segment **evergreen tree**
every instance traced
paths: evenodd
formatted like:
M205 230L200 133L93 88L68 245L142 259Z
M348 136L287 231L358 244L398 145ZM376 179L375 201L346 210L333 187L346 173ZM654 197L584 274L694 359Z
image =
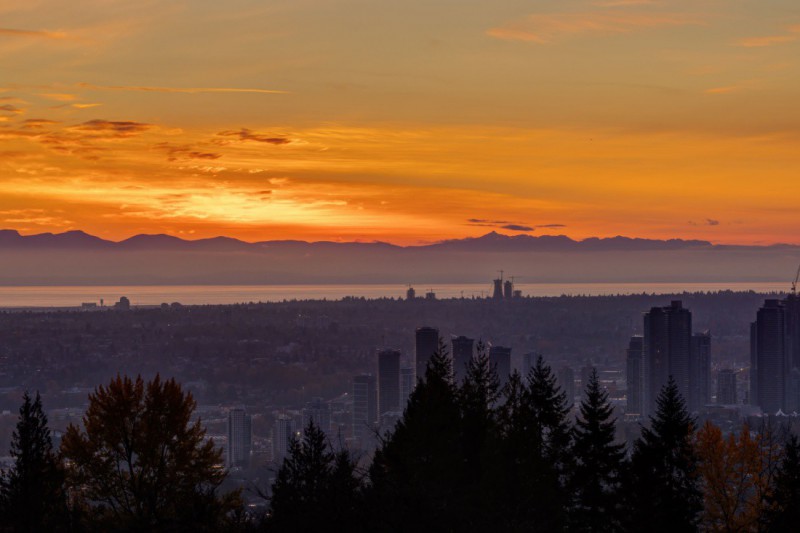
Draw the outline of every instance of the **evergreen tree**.
M495 507L494 500L498 494L496 483L498 479L497 450L497 419L495 407L499 397L499 379L489 360L485 345L479 341L475 357L469 361L464 381L457 393L457 397L461 413L461 433L460 442L464 457L463 468L464 482L460 488L463 494L462 530L470 530L481 531L496 523L493 511Z
M527 378L526 387L518 376L512 375L503 392L503 401L498 411L501 438L500 449L501 463L506 476L503 485L504 529L510 530L563 531L566 526L567 506L569 500L567 482L571 461L570 457L571 431L567 416L568 411L566 395L558 386L549 366L539 357Z
M284 459L272 488L272 496L270 505L269 530L274 531L352 531L356 523L356 503L359 485L354 475L354 465L347 451L334 452L327 442L325 433L311 419L305 429L302 440L292 439L288 456Z
M671 378L659 394L656 413L650 420L651 428L642 428L642 436L634 444L630 470L625 489L626 499L627 529L633 532L641 531L679 533L697 531L702 507L702 495L699 488L697 467L698 459L692 443L694 430L694 421L688 412L674 380Z
M572 529L576 531L598 532L615 531L620 529L618 497L622 465L624 460L624 444L615 444L615 419L612 418L613 408L608 401L608 394L600 386L596 370L593 370L585 390L584 398L580 406L580 413L573 431L573 446L575 462L573 475L571 481L574 498L574 505L571 515Z
M497 509L499 529L510 531L522 530L532 528L533 524L530 520L531 499L527 493L527 471L531 468L529 439L531 426L531 411L527 401L527 390L522 378L518 372L514 370L502 391L502 400L497 411L497 421L499 442L495 473L497 480L494 484L495 494L494 501Z
M69 516L64 486L64 476L53 449L51 435L38 391L33 401L27 392L25 392L16 428L12 435L10 454L14 460L13 468L0 477L0 529L8 528L14 532L68 531Z
M770 533L787 533L797 531L798 524L800 524L800 439L792 433L785 444L783 456L775 476L773 490L767 498L768 509L762 518L763 530Z
M377 451L369 471L370 486L368 506L373 513L372 531L457 531L461 520L460 487L463 482L463 457L460 451L460 413L452 380L450 364L445 347L440 342L440 348L429 362L423 379L419 380L410 397L402 418Z

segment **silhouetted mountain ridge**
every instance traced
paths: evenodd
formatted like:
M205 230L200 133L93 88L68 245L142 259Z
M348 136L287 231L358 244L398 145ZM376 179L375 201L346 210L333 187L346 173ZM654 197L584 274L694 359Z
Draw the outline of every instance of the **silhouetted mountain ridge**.
M267 250L308 248L313 249L396 249L492 252L565 251L636 251L714 248L737 249L781 248L798 248L798 245L778 244L767 246L715 245L708 241L677 239L661 240L620 236L610 237L592 237L581 240L575 240L564 235L507 235L493 231L479 237L446 240L436 243L406 247L380 241L368 242L354 242L279 240L248 242L225 236L192 240L165 234L139 234L118 242L107 240L76 230L59 233L46 233L22 236L16 229L0 229L0 248L47 249L71 249L153 251L246 251L257 252Z

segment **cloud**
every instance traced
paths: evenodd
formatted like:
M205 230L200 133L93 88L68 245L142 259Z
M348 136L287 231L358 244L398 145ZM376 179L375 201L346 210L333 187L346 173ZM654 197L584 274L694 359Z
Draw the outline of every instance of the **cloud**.
M660 3L653 0L608 0L604 1L600 0L598 1L592 2L592 5L603 7L618 7L636 5L652 5Z
M477 224L485 224L494 225L509 224L509 221L499 220L480 219L474 218L466 220L470 223Z
M527 232L534 231L534 228L529 226L514 224L507 224L500 227L503 229L521 232Z
M53 125L58 123L58 121L40 118L34 119L27 119L22 122L22 127L25 128L35 129L42 128L46 126Z
M66 102L69 101L73 101L77 99L77 95L72 94L60 93L42 93L38 95L51 100Z
M236 137L243 141L253 141L277 145L282 145L291 143L291 140L285 137L280 137L267 135L254 132L246 128L243 128L238 131L227 131L219 132L217 135L221 136Z
M765 47L797 41L800 37L800 25L795 25L787 28L787 34L756 37L752 37L741 39L737 44L743 47Z
M584 13L559 13L530 15L521 22L489 29L487 35L502 40L530 42L540 44L549 44L565 36L589 33L598 34L616 34L627 33L646 28L704 24L698 19L680 14L651 14L592 12Z
M740 46L745 47L764 47L796 41L799 37L796 35L774 35L776 36L755 37L742 39L739 43Z
M708 94L727 94L738 91L742 87L734 86L727 86L725 87L719 87L707 89L704 92Z
M26 30L6 28L0 28L0 36L19 37L53 39L64 39L68 38L68 34L61 32L57 32L42 30Z
M166 151L169 161L175 161L181 159L215 160L220 158L223 154L202 151L194 149L188 145L172 145L168 143L162 143L156 146Z
M535 231L535 228L540 226L532 226L522 223L517 223L504 220L498 220L475 218L467 219L467 225L472 226L487 227L491 227L521 232L528 232Z
M103 105L104 104L98 103L74 103L70 106L77 109L86 109L95 107Z
M715 219L707 218L701 222L689 221L688 223L693 226L716 226L720 225L720 221Z
M15 106L10 104L3 104L5 105L0 105L0 112L4 112L16 114L20 114L24 112L24 109Z
M488 227L493 227L515 231L523 231L525 232L534 231L538 228L562 228L567 226L563 224L546 224L530 225L525 223L513 222L505 220L497 220L477 218L469 218L467 221L467 225L471 226Z
M247 93L270 94L289 94L287 91L252 88L187 88L163 87L145 86L103 86L86 83L78 83L77 87L90 90L113 91L127 91L150 92L195 94L200 93Z
M119 136L128 136L137 134L146 131L153 126L148 124L130 121L112 121L96 119L71 127L70 129L78 131L109 133Z

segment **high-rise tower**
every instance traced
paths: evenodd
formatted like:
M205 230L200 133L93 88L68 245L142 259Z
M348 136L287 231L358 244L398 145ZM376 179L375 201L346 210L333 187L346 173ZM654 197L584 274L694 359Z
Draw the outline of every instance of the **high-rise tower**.
M701 333L696 333L692 335L691 353L689 369L690 373L688 407L690 411L697 411L710 402L711 386L711 336L709 330Z
M719 404L731 405L737 403L737 386L736 372L731 369L721 369L717 375L717 390L716 403Z
M416 330L415 345L415 358L416 380L422 379L425 375L427 365L433 355L438 351L439 333L438 329L430 327L421 327Z
M395 412L400 410L400 361L401 355L400 351L391 349L385 349L379 351L377 355L378 363L378 416L382 416L385 412Z
M363 374L355 377L353 383L353 406L352 410L353 422L353 437L363 440L370 435L371 430L378 422L377 405L376 382L374 375Z
M669 307L654 307L644 315L643 357L645 365L644 396L644 414L649 415L655 412L658 394L671 377L675 380L679 391L685 402L689 401L689 393L692 326L692 316L690 311L682 306L682 301L672 301Z
M467 370L467 366L473 357L474 347L474 339L463 336L454 337L451 338L452 344L452 350L454 381L457 385L461 383L466 375Z
M627 388L627 403L626 414L643 415L643 395L644 375L643 352L643 336L636 335L630 339L628 348L626 352Z
M500 346L490 346L488 355L490 364L495 368L499 379L499 383L501 388L508 382L511 372L511 348Z
M751 324L751 403L757 405L767 414L775 414L778 410L787 409L787 385L790 373L790 354L788 349L786 308L783 301L768 298L757 313L757 321Z
M227 464L229 468L248 468L250 464L252 433L251 426L252 428L251 417L241 408L234 408L229 410L228 417Z

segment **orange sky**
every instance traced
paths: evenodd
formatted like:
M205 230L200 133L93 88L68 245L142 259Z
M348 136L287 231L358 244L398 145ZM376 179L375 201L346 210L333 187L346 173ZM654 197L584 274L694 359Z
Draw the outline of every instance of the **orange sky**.
M383 240L408 244L501 231L506 233L699 238L721 243L800 243L800 210L796 205L800 166L800 10L791 0L762 2L609 0L523 2L324 0L147 1L94 0L71 2L0 2L0 226L28 233L80 229L106 238L121 239L137 233L167 233L187 237L227 235L248 240L282 239Z

